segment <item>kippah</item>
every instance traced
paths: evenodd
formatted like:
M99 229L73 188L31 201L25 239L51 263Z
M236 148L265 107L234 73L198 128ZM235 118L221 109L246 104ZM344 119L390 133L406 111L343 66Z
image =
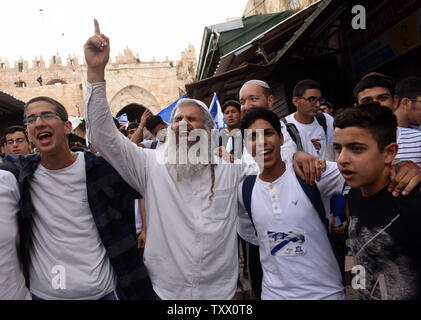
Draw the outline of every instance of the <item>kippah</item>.
M270 89L270 86L265 82L261 80L250 80L245 83L244 82L244 86L246 84L254 84L260 86L264 88Z

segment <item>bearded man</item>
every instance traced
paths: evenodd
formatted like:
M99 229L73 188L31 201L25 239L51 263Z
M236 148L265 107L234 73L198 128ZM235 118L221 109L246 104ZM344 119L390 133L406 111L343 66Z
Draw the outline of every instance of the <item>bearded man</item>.
M144 260L156 294L161 299L232 299L236 291L238 275L237 242L236 226L237 218L237 187L249 168L246 164L230 164L218 165L212 161L213 155L210 144L210 132L213 127L213 121L207 107L201 101L190 99L183 99L179 101L172 112L167 139L163 148L152 150L139 148L127 139L115 128L106 96L104 73L105 67L109 59L109 39L100 33L98 24L95 19L95 35L86 42L84 48L88 69L88 81L85 102L85 116L89 129L88 138L104 158L116 169L125 181L145 197L148 226L147 240L144 252Z

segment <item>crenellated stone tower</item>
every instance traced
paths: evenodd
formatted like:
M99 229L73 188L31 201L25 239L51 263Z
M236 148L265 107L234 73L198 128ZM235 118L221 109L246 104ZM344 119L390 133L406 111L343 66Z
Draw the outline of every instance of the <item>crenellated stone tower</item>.
M185 93L185 84L194 80L196 65L196 59L194 47L190 44L187 49L181 53L181 59L176 62L167 60L163 61L141 61L138 54L135 54L127 47L115 57L114 63L111 58L106 68L107 96L114 116L122 112L127 106L144 108L150 108L155 114ZM65 66L58 54L50 57L48 68L43 57L35 57L32 61L32 65L21 58L14 62L12 68L9 60L0 58L0 90L5 92L23 101L27 101L36 96L49 96L61 102L67 109L70 115L83 116L83 105L86 82L87 65L75 56L67 56Z

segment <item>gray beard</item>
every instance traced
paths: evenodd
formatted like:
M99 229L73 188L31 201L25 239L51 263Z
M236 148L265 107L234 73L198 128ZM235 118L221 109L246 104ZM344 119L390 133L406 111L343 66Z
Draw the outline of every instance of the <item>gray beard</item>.
M177 181L180 181L180 178L185 178L183 179L196 177L202 175L208 165L200 164L193 164L190 163L186 164L166 164L167 168L168 168L169 172L177 178Z
M172 140L172 135L168 135L164 147L165 160L165 164L168 170L173 177L180 181L180 178L191 178L199 176L203 174L205 170L211 163L211 157L213 156L211 150L211 142L209 138L208 145L208 160L206 164L200 163L192 163L187 155L182 162L186 162L181 164L179 154L188 155L190 150L197 142L193 145L177 144L173 138ZM176 161L169 161L169 156L177 155Z

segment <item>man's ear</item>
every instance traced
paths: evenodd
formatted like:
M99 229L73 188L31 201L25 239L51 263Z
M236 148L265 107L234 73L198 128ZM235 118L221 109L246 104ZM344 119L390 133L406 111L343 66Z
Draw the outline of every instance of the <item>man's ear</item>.
M406 97L402 98L400 105L400 108L402 108L405 110L403 111L408 111L409 107L409 102L411 101L407 98Z
M268 104L269 110L271 110L274 103L275 99L273 95L269 95L268 98Z
M295 96L294 96L292 100L294 106L297 107L298 105L299 98Z
M65 132L65 134L69 134L72 133L72 123L70 121L66 121L64 124Z
M395 159L396 155L398 152L398 144L395 142L393 142L391 143L385 147L383 152L385 156L384 160L387 165L391 164L394 159Z

